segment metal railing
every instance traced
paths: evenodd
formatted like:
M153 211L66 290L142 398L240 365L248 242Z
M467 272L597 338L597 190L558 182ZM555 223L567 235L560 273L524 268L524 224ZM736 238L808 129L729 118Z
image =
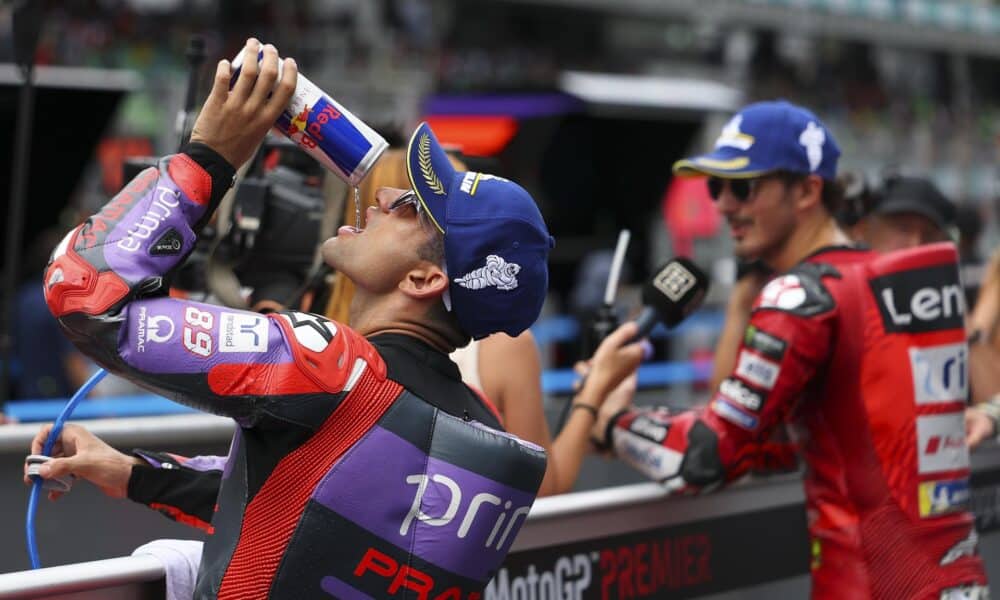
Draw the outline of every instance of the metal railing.
M693 597L715 600L808 596L808 545L801 479L797 473L747 481L715 493L694 497L668 497L660 485L645 483L542 498L536 502L505 563L485 591L484 600L524 597L552 597L582 599L619 596L625 589L634 598ZM58 597L68 600L164 597L164 567L152 556L134 556L0 575L0 599ZM977 515L981 554L994 581L1000 576L1000 447L992 444L973 455L973 507ZM766 551L759 550L766 539Z
M0 598L9 599L48 598L55 596L68 599L103 598L162 599L165 594L164 578L165 570L159 559L149 555L139 555L18 572L0 575ZM90 592L100 592L98 596Z
M152 446L209 443L231 438L234 423L231 419L202 413L178 415L88 420L84 423L88 430L111 445L118 447L127 447L137 445ZM31 441L39 430L39 423L4 425L0 430L0 453L20 453L25 455L29 453Z
M663 488L657 484L647 483L554 496L537 500L525 525L514 544L508 561L542 552L558 555L564 549L588 540L613 539L620 536L658 530L716 518L747 515L781 506L798 507L804 499L798 475L788 475L739 485L720 493L697 498L687 497L667 499ZM119 593L131 598L163 597L164 566L155 558L146 554L0 575L0 599L41 598L58 594L68 600L96 597L107 598ZM493 583L486 596L504 597L504 591L495 589L501 583ZM517 571L506 571L508 581L519 576ZM665 510L664 502L669 502L669 510Z

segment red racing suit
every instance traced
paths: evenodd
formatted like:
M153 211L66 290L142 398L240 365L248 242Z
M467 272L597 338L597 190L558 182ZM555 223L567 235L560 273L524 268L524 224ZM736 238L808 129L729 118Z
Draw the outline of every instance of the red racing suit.
M805 490L813 557L813 598L825 600L985 598L988 593L969 504L969 455L964 439L963 411L968 389L963 300L954 245L942 243L880 256L866 250L831 248L816 253L788 273L772 280L757 298L733 373L722 384L706 408L672 415L657 409L631 409L615 419L609 430L618 456L672 488L694 491L741 477L754 465L775 428L789 419L799 436L807 466Z

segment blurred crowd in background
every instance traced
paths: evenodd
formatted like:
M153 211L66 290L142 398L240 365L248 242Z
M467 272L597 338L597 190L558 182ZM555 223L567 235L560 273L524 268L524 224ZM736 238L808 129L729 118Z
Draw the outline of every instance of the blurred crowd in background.
M39 64L134 71L142 83L124 98L61 218L57 231L104 203L122 185L121 162L128 155L163 155L177 147L176 117L184 98L189 69L185 54L192 33L204 37L207 58L201 92L217 58L233 56L249 34L296 58L302 72L394 142L404 139L414 124L456 98L572 96L580 102L538 124L523 118L509 142L483 152L494 171L521 181L539 202L558 244L552 257L551 297L536 332L546 368L568 367L577 356L578 330L554 325L584 318L600 299L608 257L620 228L634 232L622 305L636 302L627 290L674 252L691 253L716 279L704 314L719 315L735 273L727 234L704 193L671 189L670 165L680 154L707 146L735 107L758 99L783 98L812 108L835 134L844 152L840 167L875 188L891 174L929 176L959 208L955 229L963 229L967 263L983 264L998 238L1000 127L1000 7L989 1L869 0L865 2L809 2L790 0L729 0L699 13L688 0L526 1L502 0L311 0L291 3L254 0L94 0L47 3L37 58ZM658 360L697 361L710 357L722 317L709 318L658 345ZM45 384L25 383L32 369L24 367L13 398L66 397L89 369L70 360L69 375ZM54 346L71 355L68 345L21 340L22 362L49 360ZM45 253L26 252L25 273L29 286L37 283ZM12 62L9 22L0 22L0 62ZM624 76L620 90L598 80L595 90L577 75ZM48 233L25 247L52 248ZM46 318L39 291L27 299ZM718 92L718 96L690 91L695 84Z

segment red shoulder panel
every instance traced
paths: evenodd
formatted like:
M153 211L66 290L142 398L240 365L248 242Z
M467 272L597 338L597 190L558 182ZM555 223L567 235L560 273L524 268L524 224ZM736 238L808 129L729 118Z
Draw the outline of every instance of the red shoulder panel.
M872 264L872 272L877 275L899 271L927 268L939 265L950 265L958 262L958 254L956 246L950 242L940 242L902 250L896 251L879 256Z
M318 315L289 311L272 316L283 330L298 368L320 388L331 393L338 393L344 390L353 372L356 360L360 358L367 364L366 370L373 372L378 380L384 380L387 375L386 365L374 347L363 337L346 326Z
M97 315L105 313L115 304L127 296L129 289L129 285L117 275L109 271L100 273L90 264L77 255L70 244L69 248L52 262L46 270L43 288L46 301L53 316L60 317L75 311L90 315Z

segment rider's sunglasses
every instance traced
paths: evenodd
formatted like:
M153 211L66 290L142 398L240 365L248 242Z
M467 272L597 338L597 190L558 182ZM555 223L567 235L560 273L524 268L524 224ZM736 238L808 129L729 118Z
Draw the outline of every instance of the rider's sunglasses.
M418 215L422 212L422 206L414 190L410 190L405 192L398 197L389 205L388 210L393 211L404 206L412 204Z
M414 190L409 190L398 197L389 205L388 210L391 212L411 204L422 226L434 227L433 220L420 200Z
M728 183L731 194L740 202L747 202L752 195L755 187L756 179L725 179L712 176L708 178L707 183L709 194L712 200L718 201L725 187Z
M730 192L738 202L746 202L753 196L758 185L764 180L770 178L777 178L787 185L803 180L804 176L800 174L778 171L754 178L738 179L727 179L711 176L707 180L709 195L713 201L718 201L726 185L729 185Z

